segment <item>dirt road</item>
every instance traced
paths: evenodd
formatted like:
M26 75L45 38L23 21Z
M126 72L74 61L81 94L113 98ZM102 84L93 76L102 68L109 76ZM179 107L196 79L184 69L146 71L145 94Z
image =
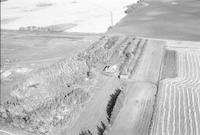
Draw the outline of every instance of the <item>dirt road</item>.
M155 101L154 96L157 90L155 85L153 84L142 82L134 82L129 86L127 90L127 95L124 104L119 113L115 122L112 127L110 132L109 135L133 135L131 134L138 135L147 135L149 131L150 121L152 115L153 109L154 99Z
M0 130L0 135L16 135L9 132L2 130Z

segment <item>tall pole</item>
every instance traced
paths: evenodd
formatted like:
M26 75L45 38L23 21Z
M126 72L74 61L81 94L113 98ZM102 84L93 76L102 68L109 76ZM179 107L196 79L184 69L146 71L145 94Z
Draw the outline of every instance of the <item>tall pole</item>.
M111 26L113 26L113 15L111 10L110 12L110 16L111 22Z

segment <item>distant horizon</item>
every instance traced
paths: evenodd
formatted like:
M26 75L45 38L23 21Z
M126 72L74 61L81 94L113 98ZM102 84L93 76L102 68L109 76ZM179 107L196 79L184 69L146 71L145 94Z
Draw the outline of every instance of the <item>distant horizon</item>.
M68 32L78 32L95 33L99 33L106 32L111 25L115 25L121 19L126 15L124 12L126 10L127 6L133 4L137 2L137 0L118 0L117 2L113 0L107 0L95 1L87 0L83 2L79 0L69 0L67 1L63 0L59 1L51 0L35 0L31 1L23 0L17 0L15 1L10 0L1 3L2 12L1 13L1 29L17 30L21 27L35 26L38 27L48 27L54 25L61 25L63 31ZM67 25L74 24L74 26L68 27L63 27L63 24Z

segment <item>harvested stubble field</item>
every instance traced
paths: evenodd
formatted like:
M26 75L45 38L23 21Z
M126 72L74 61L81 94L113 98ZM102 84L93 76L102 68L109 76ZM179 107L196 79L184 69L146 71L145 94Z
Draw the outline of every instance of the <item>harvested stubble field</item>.
M69 59L64 59L47 67L36 69L26 76L14 87L10 93L11 97L1 104L0 116L1 126L0 130L12 132L24 131L29 134L40 135L49 135L53 134L58 135L120 135L179 135L199 135L200 112L199 107L200 103L199 99L200 93L200 71L200 54L198 48L199 43L187 42L165 41L135 37L131 35L115 34L107 35L102 37L86 49ZM184 48L186 43L198 47L193 49ZM8 124L12 130L3 127ZM173 43L170 47L169 43Z
M200 77L199 71L200 67L200 53L199 49L194 50L188 49L176 49L171 51L176 51L177 55L175 59L177 59L177 77L175 78L165 79L159 82L159 87L157 105L154 117L152 129L151 134L154 135L196 135L200 134ZM174 56L172 52L171 57ZM170 68L164 70L170 70Z

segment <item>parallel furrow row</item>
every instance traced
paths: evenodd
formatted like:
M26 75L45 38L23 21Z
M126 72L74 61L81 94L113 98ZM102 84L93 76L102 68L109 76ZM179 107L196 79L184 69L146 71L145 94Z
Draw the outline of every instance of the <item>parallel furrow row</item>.
M200 135L200 98L199 100L200 92L200 57L199 53L179 52L178 65L178 77L173 79L166 79L161 82L158 98L157 109L154 116L154 121L153 126L151 131L151 135Z

